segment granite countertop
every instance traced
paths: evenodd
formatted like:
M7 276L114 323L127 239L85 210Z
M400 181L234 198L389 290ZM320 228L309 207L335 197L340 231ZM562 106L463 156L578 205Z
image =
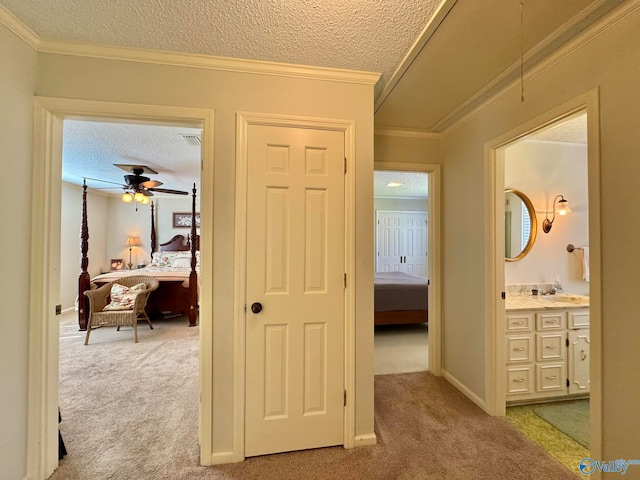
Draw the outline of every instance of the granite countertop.
M589 297L587 296L563 293L563 294L541 296L541 295L534 296L529 293L507 293L505 304L506 311L525 310L548 310L574 308L589 308Z

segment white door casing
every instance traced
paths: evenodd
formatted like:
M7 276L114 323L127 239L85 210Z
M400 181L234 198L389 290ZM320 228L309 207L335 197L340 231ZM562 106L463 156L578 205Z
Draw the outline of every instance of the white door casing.
M264 125L249 125L247 137L247 230L245 335L246 341L245 456L344 444L344 362L345 186L344 171L345 143L344 132ZM262 310L254 314L252 304L261 304Z

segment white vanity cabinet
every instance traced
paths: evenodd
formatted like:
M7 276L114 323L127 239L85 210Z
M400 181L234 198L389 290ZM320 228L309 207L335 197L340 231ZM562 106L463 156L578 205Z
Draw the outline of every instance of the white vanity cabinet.
M570 308L566 309L546 309L527 311L506 311L506 360L507 402L516 402L572 395L583 395L589 393L589 310L585 308Z

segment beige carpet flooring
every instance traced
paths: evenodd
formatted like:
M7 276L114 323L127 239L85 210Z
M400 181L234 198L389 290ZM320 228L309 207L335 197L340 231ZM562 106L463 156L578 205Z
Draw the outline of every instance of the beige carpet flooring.
M425 372L377 376L375 380L375 422L379 445L348 450L337 447L257 457L237 464L202 468L198 463L197 429L198 425L198 328L188 328L185 318L155 322L156 330L140 329L140 343L134 345L131 330L102 329L93 332L90 346L82 345L84 337L74 324L61 327L60 402L63 420L60 427L69 452L51 478L55 480L204 479L237 480L254 479L315 480L361 479L493 480L506 479L573 479L578 478L504 420L489 417L444 380Z
M406 325L387 325L375 327L374 344L374 374L378 375L416 372L428 370L428 328L426 324L410 324Z

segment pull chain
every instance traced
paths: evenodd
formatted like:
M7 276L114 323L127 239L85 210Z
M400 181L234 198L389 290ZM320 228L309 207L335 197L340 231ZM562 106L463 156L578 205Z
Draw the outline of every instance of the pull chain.
M521 102L524 102L524 40L523 29L524 19L523 2L520 2L520 72L521 94Z

